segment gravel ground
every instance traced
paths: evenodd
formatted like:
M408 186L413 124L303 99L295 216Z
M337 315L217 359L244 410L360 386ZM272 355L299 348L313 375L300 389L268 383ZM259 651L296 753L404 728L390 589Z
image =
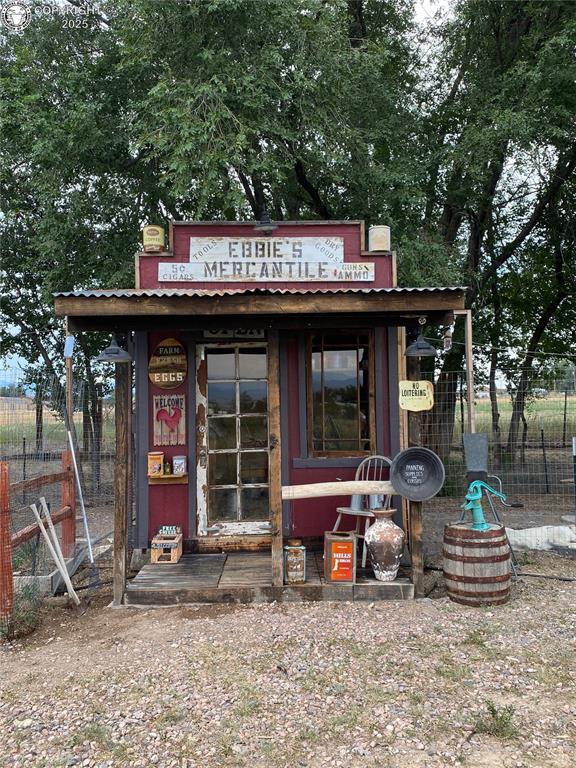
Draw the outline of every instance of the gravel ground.
M40 629L31 637L1 647L0 766L30 768L68 766L111 767L218 768L222 766L313 768L317 766L433 768L463 764L475 768L573 768L576 751L576 673L574 668L576 583L528 577L514 587L513 599L506 606L478 609L455 605L435 589L436 599L372 604L331 603L234 606L196 606L154 610L106 608L108 594L98 594L88 612L79 618L57 604L48 608ZM576 577L576 561L545 553L524 566L526 571ZM489 699L497 707L490 716L487 706Z

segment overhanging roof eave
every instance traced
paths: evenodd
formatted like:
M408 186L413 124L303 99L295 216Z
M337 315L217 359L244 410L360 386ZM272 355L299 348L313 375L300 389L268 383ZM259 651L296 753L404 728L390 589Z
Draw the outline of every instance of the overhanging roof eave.
M230 317L231 321L248 317L260 322L268 318L277 326L279 318L296 318L306 316L316 322L321 316L363 317L370 321L385 316L398 319L397 325L404 325L411 318L425 315L433 322L451 312L464 308L464 288L448 288L427 290L397 289L358 292L322 293L239 292L221 295L208 295L171 291L164 295L143 295L139 291L121 293L117 295L88 295L60 294L55 297L56 314L70 318L78 329L107 330L113 325L126 328L142 328L148 319L153 329L154 322L162 318L165 325L171 318L198 322L200 318L221 323Z

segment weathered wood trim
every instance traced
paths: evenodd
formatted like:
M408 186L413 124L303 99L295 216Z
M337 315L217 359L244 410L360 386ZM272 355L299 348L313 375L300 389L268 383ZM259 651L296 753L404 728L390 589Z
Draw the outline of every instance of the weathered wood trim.
M370 446L370 453L375 454L378 450L378 437L381 432L381 425L377 421L375 400L376 394L376 359L375 361L376 349L375 332L369 329L368 334L369 366L368 401L368 410ZM358 398L360 394L360 390L358 386Z
M195 440L196 472L196 494L197 508L196 531L198 536L206 536L208 524L208 477L207 470L208 452L206 431L207 427L207 366L205 356L205 345L199 343L196 347L195 386L195 396L196 406L194 440ZM200 457L205 450L206 460L204 468L200 466Z
M416 313L426 313L432 311L450 311L464 308L464 291L438 291L427 293L398 291L373 293L357 293L259 294L255 293L201 296L187 295L168 296L90 297L55 297L55 310L57 315L78 316L145 316L188 315L221 316L227 314L249 315L318 314L330 313L338 315L345 313L382 313L390 311Z
M397 328L388 328L387 331L388 385L388 402L390 450L390 458L394 458L401 450L402 415L400 411L398 392L399 373L398 368L398 336L401 330ZM407 500L398 495L393 498L391 506L399 511L397 523L406 530L406 518L404 508L407 504Z
M87 314L68 317L70 330L75 331L99 331L120 332L127 323L133 331L172 331L176 328L197 333L226 326L237 328L251 328L292 330L301 333L303 327L310 330L349 329L364 329L368 326L400 326L414 323L423 312L396 312L383 307L380 313L306 314L250 314L238 315L224 313L221 317L202 314L194 315L190 314L123 316L112 314L105 316ZM426 310L429 325L450 325L453 321L453 312L444 310Z
M188 487L188 537L193 539L197 534L197 497L196 474L197 461L196 444L196 377L193 373L196 369L196 341L191 334L183 334L186 345L188 358L188 374L186 386L186 391L188 396L187 417L187 443L188 471L190 479Z
M278 331L270 330L268 336L268 352L267 356L268 372L268 408L270 451L270 474L269 485L270 519L272 542L272 584L280 587L283 583L283 538L282 515L282 441L280 403L280 370L279 337Z
M280 368L280 415L281 433L285 442L286 450L282 451L281 463L282 469L281 481L282 485L289 485L290 466L288 444L290 432L289 425L288 402L289 402L288 379L288 364L287 345L286 338L280 334L280 352L279 356ZM282 530L284 536L289 536L291 527L291 505L287 502L283 501L282 506Z
M382 359L383 359L383 336L384 330L381 328L376 328L374 332L374 388L375 402L374 407L375 421L374 425L375 453L379 455L384 455L384 410L385 403L384 398L384 394L387 383L384 379Z
M119 363L116 367L116 386L115 390L116 400L115 415L116 437L115 490L114 529L113 560L113 604L117 606L122 605L126 582L126 537L129 491L128 487L129 439L129 413L131 393L131 364Z
M424 569L422 531L422 502L410 502L409 504L410 511L409 515L410 523L410 550L412 571L411 576L414 587L415 597L424 597L423 581Z
M135 289L138 290L141 288L140 273L140 252L136 252L134 257L135 265Z
M299 400L298 404L299 410L299 438L300 456L305 460L309 458L308 447L308 408L307 404L308 382L307 362L308 346L308 339L305 334L300 334L298 338L298 388Z
M62 466L68 477L66 480L61 483L61 508L70 508L70 514L68 519L63 522L61 532L61 546L64 557L68 558L73 556L75 551L76 535L76 489L75 480L73 472L73 459L71 451L64 451L62 454ZM53 521L54 523L54 516L52 516Z
M270 551L272 539L270 535L225 536L205 536L199 537L189 540L185 540L184 547L185 552L202 553L214 553L244 551Z
M72 475L71 469L62 472L44 475L26 480L16 482L10 485L10 489L11 493L17 493L36 489L46 485L61 482L68 482Z
M306 498L315 498L329 496L350 496L354 494L393 494L395 490L391 482L385 481L350 480L352 481L344 481L313 483L301 485L286 486L282 487L282 498L289 500L294 500Z
M365 226L364 220L283 220L275 222L283 227L288 226L296 226L301 227L309 226L313 227L318 226L349 225L353 226L358 225ZM246 227L253 230L257 222L252 220L246 221L200 221L194 220L192 221L174 221L170 223L175 227L185 226L188 227L203 227L207 226L214 227L228 226L233 227Z
M406 348L406 329L403 327L398 327L396 331L396 337L397 345L394 353L396 356L396 362L397 380L395 386L395 392L390 394L393 397L398 401L398 382L407 378L405 350ZM399 415L398 451L405 450L408 446L408 415L407 411L400 409L398 404ZM411 533L410 522L410 512L408 500L402 496L401 505L403 525L406 535L406 545L410 550L410 537Z
M9 465L8 461L0 461L0 619L4 626L6 635L10 640L13 627L13 610L14 606L11 529L10 498Z
M135 336L135 366L136 374L135 387L136 391L135 406L136 433L135 448L136 498L136 521L135 544L138 548L147 549L149 539L149 492L147 478L147 455L149 448L149 429L148 406L149 385L148 370L148 334L143 332L137 332Z

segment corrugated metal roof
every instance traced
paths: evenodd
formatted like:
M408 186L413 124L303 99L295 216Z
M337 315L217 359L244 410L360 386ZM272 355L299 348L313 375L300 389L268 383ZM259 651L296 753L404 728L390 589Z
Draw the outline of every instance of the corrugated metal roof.
M359 287L341 288L311 288L308 283L306 288L233 288L227 287L211 289L166 289L88 289L76 291L54 293L54 297L114 298L147 297L161 298L166 297L213 297L243 294L259 294L263 295L282 294L336 294L359 293L368 294L385 293L425 293L458 292L466 291L466 287L440 287L404 288L400 287L390 288Z

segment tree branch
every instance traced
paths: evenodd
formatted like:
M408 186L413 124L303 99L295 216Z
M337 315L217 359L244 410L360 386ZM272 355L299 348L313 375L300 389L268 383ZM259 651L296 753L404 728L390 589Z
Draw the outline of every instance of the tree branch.
M547 187L538 199L530 217L515 238L504 246L498 258L496 258L491 266L482 276L480 282L484 283L490 280L524 242L541 220L543 215L547 208L556 198L563 185L574 172L576 168L576 144L565 155L560 157Z
M308 193L312 204L313 210L324 219L328 220L332 218L331 212L329 210L322 200L318 190L310 181L306 174L302 161L298 159L295 164L294 167L296 178L301 187Z

